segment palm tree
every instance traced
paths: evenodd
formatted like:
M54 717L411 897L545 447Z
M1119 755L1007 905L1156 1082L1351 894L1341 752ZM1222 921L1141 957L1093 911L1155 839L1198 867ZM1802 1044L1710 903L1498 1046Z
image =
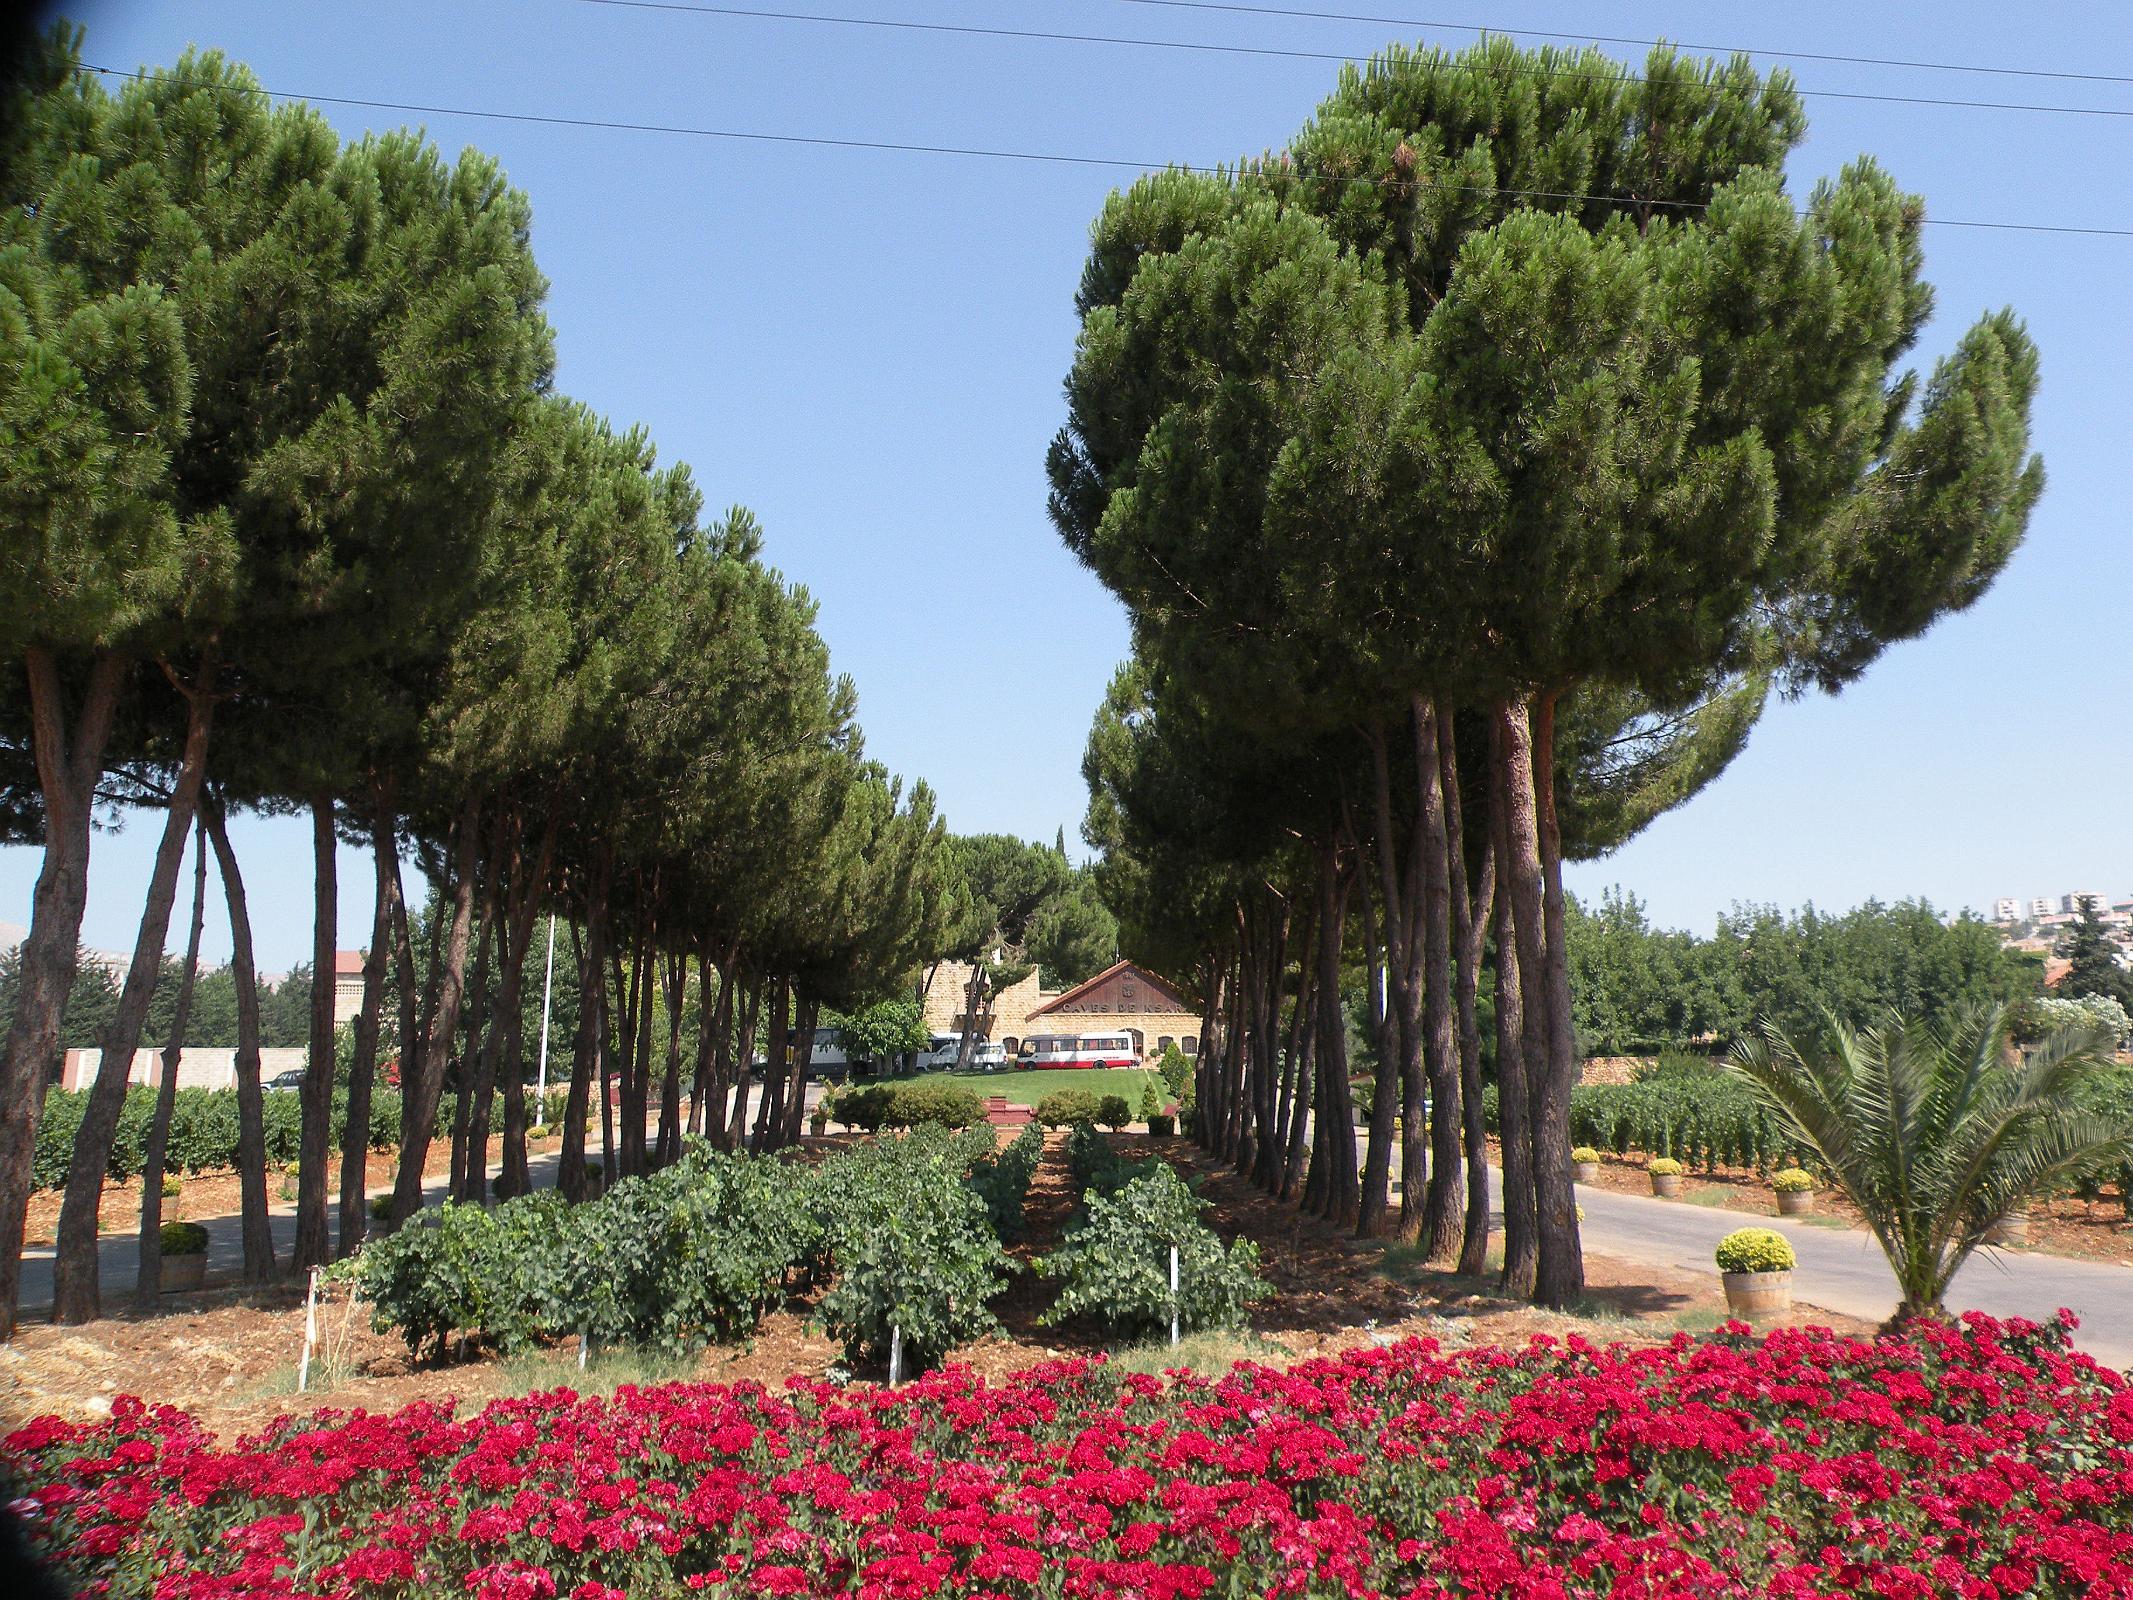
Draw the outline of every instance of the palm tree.
M1829 1017L1824 1038L1803 1043L1773 1025L1735 1049L1729 1065L1796 1141L1815 1152L1832 1179L1864 1216L1896 1274L1902 1297L1891 1328L1919 1318L1944 1318L1947 1285L1998 1219L2055 1185L2133 1153L2133 1130L2085 1111L2079 1091L2111 1063L2110 1042L2099 1030L2059 1029L2020 1060L2009 1048L2004 1005L1965 1007L1943 1029L1900 1013L1860 1030Z

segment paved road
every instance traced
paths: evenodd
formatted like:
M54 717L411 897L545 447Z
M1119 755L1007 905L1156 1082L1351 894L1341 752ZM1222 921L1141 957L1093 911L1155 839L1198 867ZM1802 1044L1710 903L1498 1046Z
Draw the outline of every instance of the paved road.
M1717 1276L1712 1250L1723 1236L1741 1226L1767 1226L1787 1236L1799 1258L1793 1284L1796 1299L1831 1311L1877 1321L1892 1313L1898 1298L1895 1280L1879 1247L1868 1233L1582 1186L1577 1193L1586 1215L1582 1231L1586 1248L1599 1254ZM1948 1298L1952 1309L2042 1320L2066 1306L2082 1320L2076 1343L2103 1362L2133 1369L2133 1268L2047 1255L1986 1249L1975 1253L1958 1273Z

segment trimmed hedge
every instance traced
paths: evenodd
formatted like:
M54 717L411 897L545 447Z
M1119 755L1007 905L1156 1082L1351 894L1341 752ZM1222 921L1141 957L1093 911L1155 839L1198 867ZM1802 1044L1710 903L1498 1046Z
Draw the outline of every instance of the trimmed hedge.
M193 1173L231 1169L237 1165L238 1122L237 1091L184 1087L176 1092L165 1160L166 1172ZM63 1188L89 1090L49 1092L38 1128L32 1173L33 1185L40 1188ZM148 1085L129 1086L119 1119L107 1171L110 1179L125 1180L140 1174L157 1091ZM267 1164L281 1168L296 1160L301 1143L299 1094L271 1091L262 1095ZM401 1099L397 1090L374 1089L370 1111L368 1145L373 1149L396 1148L400 1133ZM332 1148L339 1149L346 1112L345 1094L335 1094L330 1135ZM446 1101L439 1121L449 1127L450 1101Z

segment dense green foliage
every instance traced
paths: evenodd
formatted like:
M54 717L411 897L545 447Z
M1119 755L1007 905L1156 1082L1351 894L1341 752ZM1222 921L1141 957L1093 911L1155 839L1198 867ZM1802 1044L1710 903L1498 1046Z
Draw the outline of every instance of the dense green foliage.
M1068 1164L1082 1202L1060 1248L1041 1260L1038 1270L1062 1284L1061 1294L1044 1318L1051 1324L1086 1315L1115 1337L1134 1337L1168 1328L1174 1312L1181 1332L1243 1326L1246 1306L1266 1291L1257 1271L1257 1244L1240 1238L1226 1249L1202 1218L1209 1205L1195 1196L1173 1166L1160 1160L1124 1158L1088 1124L1080 1124L1070 1136ZM1175 1298L1168 1283L1171 1247L1178 1249L1180 1278Z
M2117 1002L2120 1007L2133 1011L2133 975L2119 964L2101 919L2100 910L2092 897L2083 896L2078 903L2079 918L2060 942L2059 954L2069 962L2069 968L2058 986L2058 993L2069 999L2096 997Z
M817 1313L828 1332L843 1343L849 1360L886 1362L898 1334L906 1371L929 1364L951 1348L999 1327L987 1303L1005 1284L1010 1266L989 1219L988 1203L964 1179L977 1157L991 1151L990 1130L960 1136L925 1128L903 1137L874 1140L824 1162L808 1194L833 1282Z
M1575 1142L1623 1154L1634 1152L1679 1160L1699 1168L1723 1164L1768 1171L1794 1157L1800 1148L1788 1139L1782 1123L1737 1082L1707 1063L1651 1073L1628 1085L1580 1085L1571 1093L1570 1132Z
M884 1128L906 1128L927 1124L951 1128L966 1128L984 1121L984 1103L975 1091L960 1084L934 1079L892 1084L846 1085L832 1092L822 1103L832 1121L870 1133Z
M60 1048L97 1048L119 1005L119 986L101 962L83 961L78 966L61 1021ZM183 1045L226 1049L237 1045L237 984L230 966L205 968L196 975ZM279 983L260 985L260 1044L267 1048L301 1047L307 1043L310 982L308 965L299 965ZM168 957L164 962L142 1026L142 1037L159 1049L169 1040L180 975L178 958ZM20 977L20 946L0 954L0 1034L12 1023Z
M1035 1118L1047 1128L1057 1129L1094 1124L1099 1120L1103 1106L1102 1098L1091 1091L1075 1088L1056 1090L1044 1096L1035 1107Z
M809 1249L813 1220L804 1199L805 1174L770 1159L725 1154L695 1145L681 1162L650 1175L623 1179L599 1199L571 1207L552 1189L489 1207L449 1205L371 1243L341 1269L372 1306L377 1327L398 1329L412 1352L443 1352L450 1335L474 1336L506 1352L579 1333L599 1344L625 1343L677 1351L746 1335L779 1297L785 1272Z
M1026 1196L1044 1147L1042 1126L1032 1121L1005 1147L990 1155L981 1155L973 1163L966 1181L984 1204L991 1227L1004 1244L1020 1240L1027 1231Z
M1567 909L1566 940L1578 1041L1586 1054L1644 1054L1700 1040L1731 1044L1767 1020L1793 1032L1818 1026L1826 1011L1858 1026L1895 1007L1942 1023L1966 1005L2016 998L2036 987L2036 965L2005 949L1996 929L1966 915L1949 924L1925 901L1869 902L1838 916L1807 907L1789 917L1770 907L1736 907L1708 938L1653 927L1636 897L1612 890L1591 908L1572 901Z
M176 1091L165 1161L166 1171L191 1173L232 1169L237 1163L238 1116L236 1091L187 1087ZM33 1180L37 1188L56 1188L64 1184L87 1091L51 1091L38 1130ZM139 1174L155 1100L155 1089L137 1084L127 1089L107 1168L110 1178L123 1180ZM262 1096L268 1164L284 1168L296 1160L299 1149L299 1097L289 1092ZM370 1149L391 1149L400 1137L401 1102L398 1093L380 1090L372 1097L367 1144ZM338 1146L345 1121L346 1094L336 1094L331 1110L333 1137ZM443 1116L451 1117L448 1101Z
M196 1222L172 1221L162 1225L159 1237L162 1254L166 1257L202 1253L206 1250L209 1240L207 1229Z

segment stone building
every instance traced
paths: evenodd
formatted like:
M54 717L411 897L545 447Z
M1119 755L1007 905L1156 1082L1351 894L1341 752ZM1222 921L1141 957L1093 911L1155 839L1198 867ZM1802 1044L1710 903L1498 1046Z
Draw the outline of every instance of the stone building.
M1198 1053L1200 1017L1195 1003L1169 982L1132 962L1120 961L1086 981L1065 990L1044 990L1035 972L992 996L977 1020L978 1037L998 1040L1011 1056L1030 1035L1130 1032L1140 1055L1151 1060L1174 1041L1187 1056ZM971 968L967 964L943 961L935 970L924 1000L925 1024L931 1033L961 1033Z

